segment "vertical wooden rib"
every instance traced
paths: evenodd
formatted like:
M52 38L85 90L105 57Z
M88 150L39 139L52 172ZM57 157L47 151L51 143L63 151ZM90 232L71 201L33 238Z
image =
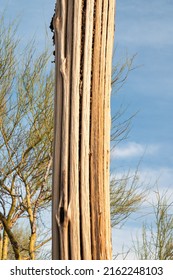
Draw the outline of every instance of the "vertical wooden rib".
M79 93L80 71L80 63L81 41L81 30L82 8L82 0L74 0L74 19L73 28L74 26L73 33L73 56L72 69L71 76L72 74L71 103L71 120L70 143L70 179L69 183L70 187L70 199L69 204L71 216L70 219L70 237L71 255L71 259L75 260L80 258L80 227L79 220L80 222L79 213Z
M60 247L59 232L56 217L58 213L59 200L60 192L59 187L60 189L60 169L61 147L61 127L62 105L62 77L60 73L60 55L59 51L61 43L60 37L61 28L60 24L61 12L60 7L60 3L61 2L57 1L56 8L56 13L54 19L55 40L55 75L56 73L55 80L55 89L54 112L54 150L53 155L54 153L53 162L53 184L52 197L53 195L52 202L52 214L53 212L52 219L52 241L53 239L52 248L52 258L55 260L60 258Z
M92 246L92 255L93 259L100 259L100 239L99 216L100 215L99 208L99 191L100 177L99 162L100 158L99 149L100 141L103 141L99 137L99 91L100 69L100 55L101 33L101 28L102 6L102 0L97 0L95 8L95 18L94 35L93 50L92 73L92 94L91 109L91 113L90 148L91 155L90 164L90 178L91 200L91 224Z
M60 50L61 58L60 70L62 77L62 90L63 94L62 99L62 121L61 126L62 124L61 137L61 162L60 185L60 197L58 221L60 234L60 244L61 258L67 261L68 257L68 219L67 215L68 201L68 153L69 129L69 99L68 86L69 80L67 74L67 60L65 56L66 33L67 11L67 0L61 0L61 22L62 26L61 31L61 46Z
M108 1L108 8L107 31L106 51L105 74L105 91L104 114L105 112L104 121L104 184L105 192L104 190L105 202L105 210L106 210L105 214L108 219L106 219L105 223L106 234L105 238L106 242L106 253L105 258L107 259L111 259L112 255L112 249L110 245L112 244L111 239L111 235L110 212L110 198L109 191L108 187L109 187L108 183L110 182L110 136L111 124L110 105L111 85L112 63L113 44L114 38L114 21L113 21L115 14L115 1Z
M67 145L68 151L68 200L70 196L70 182L69 184L70 178L69 174L70 166L69 158L70 156L70 137L71 129L70 131L71 121L71 91L72 71L72 64L73 46L72 42L73 38L73 17L74 1L72 0L67 0L68 4L67 23L67 33L66 35L68 39L66 39L66 53L67 65L68 85L68 97L69 101L67 109L68 110L68 114L69 120L68 118L69 123L68 146ZM70 220L70 214L69 199L68 202L68 207L67 211L68 221L68 259L71 259L70 240L69 232Z
M99 160L100 165L99 167L101 175L100 176L101 179L99 183L99 197L100 197L98 202L99 204L99 214L100 230L101 234L100 239L100 259L105 259L106 247L105 245L106 243L105 233L106 234L105 222L108 217L106 217L105 212L105 204L104 183L105 185L104 178L104 111L105 79L105 61L106 61L105 57L106 41L107 19L107 10L108 2L109 1L105 0L103 2L102 11L102 15L101 36L101 42L100 49L101 53L100 64L100 78L99 82L100 86L99 95L99 124L100 132L99 130L100 137L102 140L100 143L100 147L99 151L100 157L100 162ZM109 192L109 189L106 190ZM107 182L108 186L109 182Z
M80 195L81 203L81 233L82 241L81 239L82 245L81 243L82 249L82 258L87 260L92 258L91 253L91 238L90 215L90 208L89 177L89 165L90 149L89 147L90 141L89 137L90 133L90 102L91 80L92 51L93 26L94 0L90 0L92 1L87 1L86 8L85 32L84 43L83 73L82 88L82 104L81 111L82 109L81 118L81 144L80 173L80 190L81 197Z

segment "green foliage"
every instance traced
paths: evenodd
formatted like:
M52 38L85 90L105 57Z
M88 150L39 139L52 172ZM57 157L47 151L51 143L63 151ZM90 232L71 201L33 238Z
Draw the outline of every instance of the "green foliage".
M0 167L1 171L0 176L0 216L1 218L0 229L3 239L1 251L2 259L8 259L9 240L19 259L23 256L23 250L20 245L21 241L18 234L19 228L14 230L16 224L20 224L20 219L23 218L29 226L29 249L28 253L30 257L35 258L34 254L39 245L37 242L37 230L41 223L40 214L50 207L51 201L51 182L52 150L53 128L53 100L54 78L53 72L48 65L50 57L47 49L40 54L36 54L36 48L33 42L27 45L22 57L17 54L18 42L15 38L16 27L13 23L9 25L5 24L3 15L0 20L0 89L0 98L1 102L0 113ZM43 244L42 239L39 244Z
M143 201L145 197L145 192L142 188L138 181L138 170L136 170L135 174L131 176L130 177L130 173L122 175L123 176L119 179L114 178L111 180L110 191L110 198L111 214L112 226L120 226L134 211L135 213Z

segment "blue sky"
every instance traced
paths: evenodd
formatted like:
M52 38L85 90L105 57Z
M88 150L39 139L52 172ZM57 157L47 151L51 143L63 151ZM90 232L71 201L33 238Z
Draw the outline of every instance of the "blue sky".
M113 62L113 66L128 55L130 57L136 54L133 66L138 68L130 72L126 84L112 98L112 115L116 112L123 103L123 108L127 108L123 117L125 119L136 112L138 112L132 121L131 130L126 140L120 143L113 152L111 158L111 167L112 173L119 177L130 169L133 174L139 161L143 156L139 169L139 181L152 184L157 180L158 187L162 190L169 188L169 192L173 192L173 150L172 146L173 138L173 112L172 108L173 100L173 0L117 0L115 44L116 48L116 53ZM46 43L52 45L51 36L48 28L54 8L55 0L36 0L32 1L16 0L0 0L0 13L6 8L6 16L8 21L19 16L20 20L18 33L21 40L21 44L25 45L34 36L40 49ZM133 235L141 226L141 219L137 220L132 216L128 223L121 229L113 230L113 246L115 251L120 250L124 240L128 240L126 245L130 247L129 231ZM48 38L45 38L45 31L47 27L48 33Z
M132 127L127 139L123 142L113 151L112 158L112 172L119 177L130 168L132 175L141 157L142 159L139 168L139 181L154 187L157 180L157 187L162 191L168 190L169 195L173 192L173 150L172 146L173 138L173 127L172 123L173 117L173 111L172 107L173 101L173 11L173 1L165 0L153 0L149 1L135 0L117 0L115 46L117 46L116 54L114 59L115 63L123 56L137 54L133 65L138 67L129 74L128 80L118 94L112 98L112 114L121 103L127 108L126 113L127 117L138 111L138 113L132 121ZM114 248L119 248L123 244L123 240L129 240L129 247L130 243L129 233L134 236L141 226L142 219L136 219L136 215L129 220L122 229L113 231ZM155 192L151 192L148 200L152 201ZM152 220L148 215L148 221Z
M147 1L123 0L118 0L117 6L115 44L117 44L117 52L116 61L124 53L128 52L129 56L137 53L133 66L141 66L130 73L127 83L122 88L118 98L113 98L112 105L112 111L114 111L114 105L117 100L128 106L130 112L138 112L135 118L132 122L132 129L126 142L116 149L119 156L117 163L122 162L122 165L127 163L133 165L134 160L143 155L142 167L152 170L172 169L173 165L172 143L173 139L173 128L172 124L173 116L172 104L173 100L173 81L172 77L173 73L173 21L172 17L173 11L173 1L155 0L150 1L150 6ZM166 182L170 187L170 182ZM116 158L116 150L114 154Z
M173 95L172 91L173 87L173 81L172 76L173 72L172 67L173 61L172 56L173 34L172 19L173 5L172 1L154 0L150 1L150 5L145 1L135 1L119 0L117 3L116 30L115 39L115 44L117 44L117 51L116 60L128 51L129 56L138 53L134 62L134 66L140 66L130 74L127 82L121 91L122 93L119 102L122 98L122 102L128 104L130 113L140 110L134 121L132 130L130 134L129 141L133 141L145 145L158 145L160 148L160 160L156 162L158 166L166 163L168 159L171 165L173 159L170 152L173 135L172 122L173 116L172 103ZM114 100L112 103L112 111L114 111Z

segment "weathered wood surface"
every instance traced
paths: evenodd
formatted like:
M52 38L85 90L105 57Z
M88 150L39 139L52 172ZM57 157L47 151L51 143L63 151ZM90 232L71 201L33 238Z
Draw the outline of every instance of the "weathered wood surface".
M112 54L114 31L114 20L115 0L57 0L56 9L54 18L55 44L56 85L55 94L54 154L53 175L53 244L52 248L53 258L62 260L69 259L77 260L112 259L110 215L109 190L110 135L110 103L111 81Z

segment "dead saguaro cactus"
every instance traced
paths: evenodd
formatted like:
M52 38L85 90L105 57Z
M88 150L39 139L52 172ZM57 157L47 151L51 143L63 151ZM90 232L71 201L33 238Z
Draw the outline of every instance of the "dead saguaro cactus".
M110 143L110 104L112 57L114 30L114 20L115 0L57 0L53 22L55 41L55 61L56 73L55 106L54 145L53 186L53 244L52 248L53 254L53 259L68 260L92 260L111 259L111 237L110 214L109 187Z

